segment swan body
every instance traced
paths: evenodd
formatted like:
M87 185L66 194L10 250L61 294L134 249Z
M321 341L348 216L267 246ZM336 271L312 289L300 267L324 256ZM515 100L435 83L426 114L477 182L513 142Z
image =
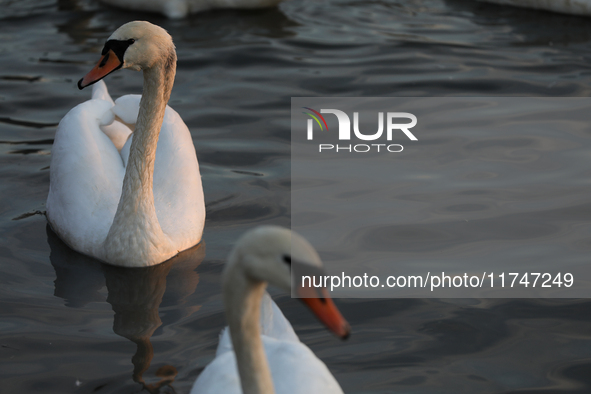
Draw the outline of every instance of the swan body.
M112 42L125 42L133 36L135 41L122 53L116 54L109 49L95 68L80 83L94 83L92 99L73 108L60 122L53 145L50 169L50 189L47 201L47 218L53 229L64 242L77 251L114 265L131 267L150 266L164 261L200 242L205 218L204 201L199 168L190 132L178 114L166 105L172 86L176 56L173 62L174 46L170 37L163 29L145 22L132 22L119 28L111 37ZM114 102L101 78L113 71L120 56L122 61L118 67L144 70L144 95L125 95ZM134 133L127 125L136 124ZM159 54L163 47L165 56Z
M586 16L591 16L591 0L478 0L480 1L528 8L550 11L568 14Z
M266 281L287 290L291 287L289 266L285 263L286 255L291 260L318 267L321 263L316 253L304 239L288 230L272 226L266 226L251 231L241 239L232 253L224 274L224 301L229 327L222 331L215 358L203 371L193 386L191 394L242 394L307 394L316 393L331 394L344 393L323 362L317 358L309 348L300 342L291 325L265 291ZM305 300L314 312L330 329L343 338L348 337L349 327L330 299L326 297L321 301L309 299Z
M190 14L213 9L253 9L277 6L283 0L101 0L105 3L110 5L133 10L138 10L161 13L172 19L183 18Z
M317 358L309 348L300 342L291 325L265 291L261 305L261 338L269 365L276 393L304 394L317 393L335 394L343 392L339 385L323 362ZM191 394L207 393L212 394L242 394L236 362L236 356L232 348L231 339L229 329L225 328L222 332L215 359L204 370L192 389Z

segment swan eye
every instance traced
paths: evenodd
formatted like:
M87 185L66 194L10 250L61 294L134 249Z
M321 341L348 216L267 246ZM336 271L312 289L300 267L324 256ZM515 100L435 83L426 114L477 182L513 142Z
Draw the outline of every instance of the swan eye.
M129 39L128 42L129 45L133 44L135 41L135 39Z
M291 256L287 255L283 255L282 260L283 258L283 262L291 266Z

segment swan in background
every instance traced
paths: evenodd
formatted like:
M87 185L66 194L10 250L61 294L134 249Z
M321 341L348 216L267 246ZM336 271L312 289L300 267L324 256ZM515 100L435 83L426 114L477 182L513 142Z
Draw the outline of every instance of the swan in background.
M587 16L591 16L591 0L478 0L492 3L508 5L556 12L575 15Z
M135 21L123 25L113 33L104 46L100 61L78 84L80 89L95 83L92 99L73 108L60 122L53 145L50 169L50 188L46 206L48 222L60 238L74 250L113 265L132 267L151 266L162 262L200 242L205 218L204 200L198 163L190 132L178 114L167 105L176 72L176 51L170 35L163 29L147 22ZM112 101L101 78L121 68L144 71L143 96L128 95ZM127 124L136 124L133 134Z
M313 247L299 235L281 227L263 226L248 232L242 236L231 253L223 274L223 297L228 327L222 333L215 359L205 368L194 384L191 394L297 394L329 394L344 393L323 362L318 359L309 348L299 341L290 324L276 305L265 292L267 282L291 293L291 279L290 272L292 268L323 274L321 261ZM298 295L308 297L312 294L323 298L306 298L302 299L328 328L344 340L349 336L350 328L328 295L326 289L297 288Z
M173 19L186 17L189 14L196 13L212 9L253 9L277 6L282 0L101 0L105 3L114 6L127 9L161 13L168 17Z

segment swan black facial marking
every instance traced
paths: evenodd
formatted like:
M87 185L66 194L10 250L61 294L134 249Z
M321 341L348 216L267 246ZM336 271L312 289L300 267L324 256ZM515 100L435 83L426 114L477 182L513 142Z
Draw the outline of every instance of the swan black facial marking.
M291 261L291 256L287 255L283 255L283 262L291 266L292 260Z
M319 299L322 304L326 304L327 303L326 299L321 291L321 289L319 288L315 288L316 292L318 296L317 298Z
M101 55L105 56L111 50L113 51L122 64L123 62L124 55L127 48L135 42L134 38L127 40L108 40L105 44L102 50Z
M292 285L298 286L303 286L303 277L308 276L312 278L316 277L320 283L322 278L326 276L326 273L322 267L315 266L310 264L300 262L294 259L293 262L291 256L287 255L283 255L283 261L287 263L287 259L291 268L292 274ZM322 304L326 304L327 302L323 292L322 293L323 288L318 287L314 287L317 297ZM315 281L317 279L309 279ZM308 282L311 283L316 283L314 282Z
M315 266L307 263L303 263L295 259L293 259L288 255L283 255L283 261L290 265L292 273L292 278L296 277L299 278L303 276L313 276L322 277L326 275L326 273L322 267ZM300 280L295 283L302 283ZM289 263L285 260L288 259Z
M105 66L110 56L108 52L107 52L106 56L105 54L102 60L99 65L99 67L101 67Z

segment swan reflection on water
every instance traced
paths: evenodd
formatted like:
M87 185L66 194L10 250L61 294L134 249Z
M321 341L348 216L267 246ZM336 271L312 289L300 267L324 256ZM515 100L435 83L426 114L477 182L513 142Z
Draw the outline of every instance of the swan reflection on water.
M154 333L162 324L158 309L165 300L163 306L174 305L176 314L170 324L189 316L200 308L200 306L177 308L186 302L186 298L195 292L199 279L199 274L195 271L205 256L205 246L203 242L167 261L158 265L142 268L127 268L108 265L74 251L61 241L47 224L48 242L51 250L50 261L56 272L54 296L64 299L66 307L83 308L89 303L106 301L100 291L106 286L108 293L106 300L111 306L114 312L113 331L118 335L136 343L137 349L131 360L134 367L132 376L134 381L141 384L149 393L158 393L161 387L169 385L174 381L178 371L173 366L167 365L160 367L155 374L159 381L152 383L145 383L143 375L150 365L154 355L154 351L150 339Z

